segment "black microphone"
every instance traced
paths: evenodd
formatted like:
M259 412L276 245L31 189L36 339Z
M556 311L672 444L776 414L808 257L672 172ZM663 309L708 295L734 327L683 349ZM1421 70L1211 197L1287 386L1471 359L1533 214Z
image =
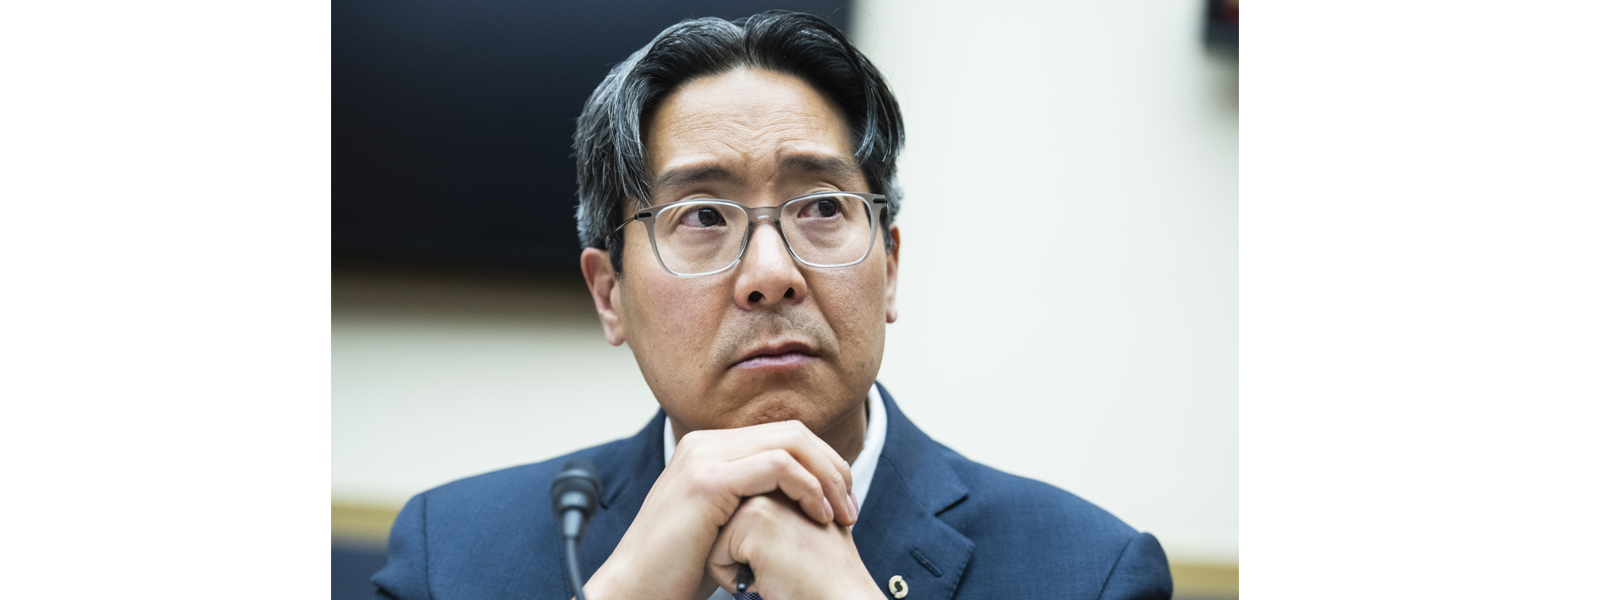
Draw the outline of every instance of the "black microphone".
M573 589L578 600L586 600L577 554L577 544L594 512L603 489L592 462L581 459L573 459L564 464L562 470L556 477L551 487L550 494L553 511L560 524L565 542L567 566Z

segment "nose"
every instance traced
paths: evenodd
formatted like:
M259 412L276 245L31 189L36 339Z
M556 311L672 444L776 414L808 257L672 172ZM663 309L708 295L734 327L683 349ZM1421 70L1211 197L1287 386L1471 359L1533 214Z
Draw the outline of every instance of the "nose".
M797 263L787 249L775 222L768 218L758 218L752 236L738 267L734 293L736 304L741 308L751 310L764 307L771 308L783 303L799 304L808 294L806 280Z

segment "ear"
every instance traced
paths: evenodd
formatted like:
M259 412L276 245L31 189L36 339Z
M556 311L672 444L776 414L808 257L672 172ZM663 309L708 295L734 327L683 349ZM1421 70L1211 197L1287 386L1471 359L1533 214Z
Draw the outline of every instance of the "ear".
M620 345L626 340L623 316L619 309L621 294L621 284L611 265L609 252L595 248L585 248L580 257L580 266L589 289L608 342L614 346Z
M901 245L900 232L897 223L889 226L888 233L893 241L892 249L886 253L886 276L885 294L886 322L892 323L897 320L898 315L895 302L897 283L898 253Z

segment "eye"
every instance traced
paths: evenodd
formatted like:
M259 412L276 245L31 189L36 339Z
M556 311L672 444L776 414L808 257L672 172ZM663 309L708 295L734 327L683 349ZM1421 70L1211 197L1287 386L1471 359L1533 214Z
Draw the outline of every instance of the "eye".
M831 218L836 216L841 212L842 206L838 199L830 198L823 198L811 202L804 206L800 212L800 216L804 218Z
M697 216L701 225L709 227L726 223L722 216L716 211L710 208L702 208L697 211Z
M717 208L709 206L690 207L684 214L680 221L681 225L693 228L722 226L727 224L725 218Z

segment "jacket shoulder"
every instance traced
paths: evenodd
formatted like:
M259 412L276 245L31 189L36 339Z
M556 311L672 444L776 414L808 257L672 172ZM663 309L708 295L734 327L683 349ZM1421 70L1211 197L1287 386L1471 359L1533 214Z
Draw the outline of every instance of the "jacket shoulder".
M619 440L541 462L502 469L447 483L414 496L401 512L391 530L387 563L371 580L378 586L380 598L566 598L567 586L560 567L559 533L549 501L549 487L565 462L580 457L598 464L613 462L629 440Z
M938 517L974 541L976 558L987 564L1001 563L1017 569L1014 575L993 580L977 569L963 585L972 589L1006 589L1025 594L1055 595L1070 589L1073 597L1124 598L1171 598L1171 581L1165 554L1153 535L1141 533L1101 507L1053 485L1004 472L967 459L943 447L953 469L968 487L968 495Z
M970 460L946 449L952 468L969 489L968 497L948 510L944 516L958 518L963 514L1011 515L995 525L1006 529L1017 528L1037 535L1054 530L1080 541L1095 541L1120 545L1139 532L1108 511L1070 492L1043 482L1007 473Z

